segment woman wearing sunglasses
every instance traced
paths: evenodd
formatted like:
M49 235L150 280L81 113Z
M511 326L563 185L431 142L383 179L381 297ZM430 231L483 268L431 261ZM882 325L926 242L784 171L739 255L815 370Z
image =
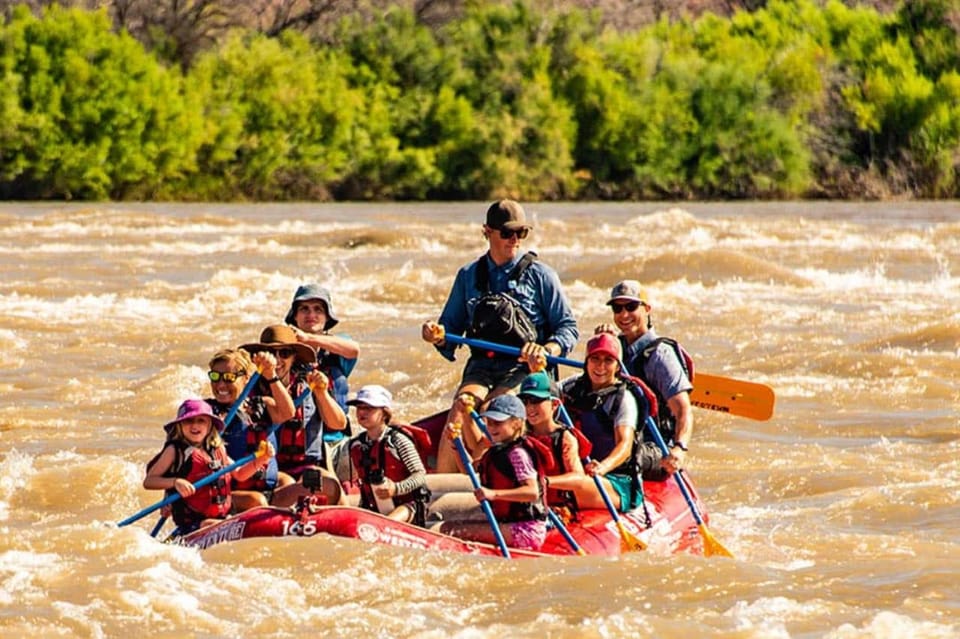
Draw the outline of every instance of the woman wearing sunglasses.
M670 446L670 455L665 458L648 432L644 432L642 451L643 478L650 480L664 480L683 467L693 429L693 418L689 394L693 388L690 378L690 365L687 361L685 351L672 339L659 337L654 330L650 312L652 308L647 291L635 280L623 280L613 287L607 305L612 309L614 324L602 324L596 327L595 334L603 333L618 334L624 358L624 364L630 374L640 378L657 396L659 426L664 439Z
M272 424L285 422L294 416L294 403L285 386L278 381L276 357L266 350L252 355L242 349L225 349L216 353L210 361L208 375L213 396L206 400L218 417L225 418L239 399L253 372L259 368L265 388L253 389L243 401L222 434L229 458L239 459L256 450L261 439L267 439L276 449L277 443L275 437L267 438L266 433ZM267 467L246 481L235 483L232 491L234 510L239 511L269 504L275 490L294 483L293 477L280 472L275 458L271 458Z
M446 359L454 362L456 346L444 340L447 334L467 337L520 348L521 358L473 349L464 369L446 424L461 424L463 442L474 459L478 458L488 445L471 418L464 398L469 398L479 408L487 400L516 389L531 370L540 370L546 365L546 355L562 356L574 348L579 336L576 323L556 272L542 262L531 251L521 256L520 245L534 227L527 221L523 207L513 200L501 200L488 207L483 233L489 247L484 255L459 270L439 320L423 323L421 337L435 346ZM438 452L437 472L458 472L457 455L450 437L444 436Z
M276 434L276 458L280 471L299 481L304 471L309 468L319 469L324 478L322 490L330 503L339 503L342 492L339 482L334 474L323 467L325 463L324 433L344 433L348 423L345 413L334 397L330 376L318 368L316 351L310 346L299 341L295 329L287 325L272 325L261 331L260 342L243 345L242 349L252 353L269 352L277 361L275 373L292 398L300 398L309 386L313 391L305 395L292 418L283 422ZM307 491L291 487L275 494L274 505L283 506L294 504Z

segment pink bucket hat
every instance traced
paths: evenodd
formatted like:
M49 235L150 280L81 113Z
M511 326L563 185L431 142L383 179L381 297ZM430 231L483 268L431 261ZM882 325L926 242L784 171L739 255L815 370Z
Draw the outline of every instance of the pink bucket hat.
M165 430L169 435L177 424L187 419L199 416L206 416L210 418L214 427L221 433L225 430L225 425L221 418L214 414L212 407L205 401L201 399L188 399L182 402L178 410L176 419L164 425Z

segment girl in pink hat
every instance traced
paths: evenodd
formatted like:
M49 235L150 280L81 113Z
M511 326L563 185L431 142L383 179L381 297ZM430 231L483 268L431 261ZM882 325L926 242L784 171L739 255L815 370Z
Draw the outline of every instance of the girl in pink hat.
M200 399L188 399L180 405L176 419L166 424L167 439L161 452L148 463L143 486L149 490L164 490L168 495L175 491L183 498L172 503L172 516L182 535L230 515L232 508L230 490L231 476L244 481L267 465L274 454L273 447L268 445L266 455L255 459L198 490L193 484L234 462L227 454L220 432L224 429L224 423L213 411L208 403Z

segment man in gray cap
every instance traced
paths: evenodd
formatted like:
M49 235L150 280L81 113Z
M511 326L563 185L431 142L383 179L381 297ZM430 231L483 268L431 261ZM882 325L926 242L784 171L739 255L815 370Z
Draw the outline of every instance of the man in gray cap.
M533 226L527 219L523 207L513 200L505 199L493 203L487 211L483 234L488 243L488 251L476 261L462 267L458 272L439 320L425 322L422 327L422 338L435 346L445 358L454 362L456 346L444 340L447 333L519 348L522 354L519 358L472 347L447 422L461 424L464 444L476 459L488 445L471 419L464 399L468 398L479 408L484 401L516 389L530 371L544 368L547 355L564 356L574 348L580 335L556 271L538 260L535 253L520 254L521 241L527 238ZM438 453L437 472L457 472L456 453L449 438L444 437Z
M637 280L623 280L614 285L607 303L613 313L614 324L605 323L596 327L595 334L604 332L619 336L625 365L629 373L641 379L656 394L659 409L657 420L664 439L670 447L670 456L664 457L644 427L644 442L641 454L644 479L662 480L683 467L693 430L693 418L690 399L692 389L690 365L686 360L686 353L675 340L658 336L654 330L650 313L652 307L648 293Z

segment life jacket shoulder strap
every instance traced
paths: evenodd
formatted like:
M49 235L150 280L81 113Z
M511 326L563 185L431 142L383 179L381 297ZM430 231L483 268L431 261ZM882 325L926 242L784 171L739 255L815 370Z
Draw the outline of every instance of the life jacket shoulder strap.
M694 377L694 361L691 355L675 339L668 337L659 337L654 340L642 350L641 355L642 361L639 369L641 371L651 356L657 349L662 342L671 346L676 354L677 358L689 380L693 383Z
M486 253L477 260L477 266L475 272L475 284L477 289L483 293L489 292L489 268L487 262ZM508 280L517 282L526 270L537 259L537 255L534 251L529 251L523 255L509 275Z

